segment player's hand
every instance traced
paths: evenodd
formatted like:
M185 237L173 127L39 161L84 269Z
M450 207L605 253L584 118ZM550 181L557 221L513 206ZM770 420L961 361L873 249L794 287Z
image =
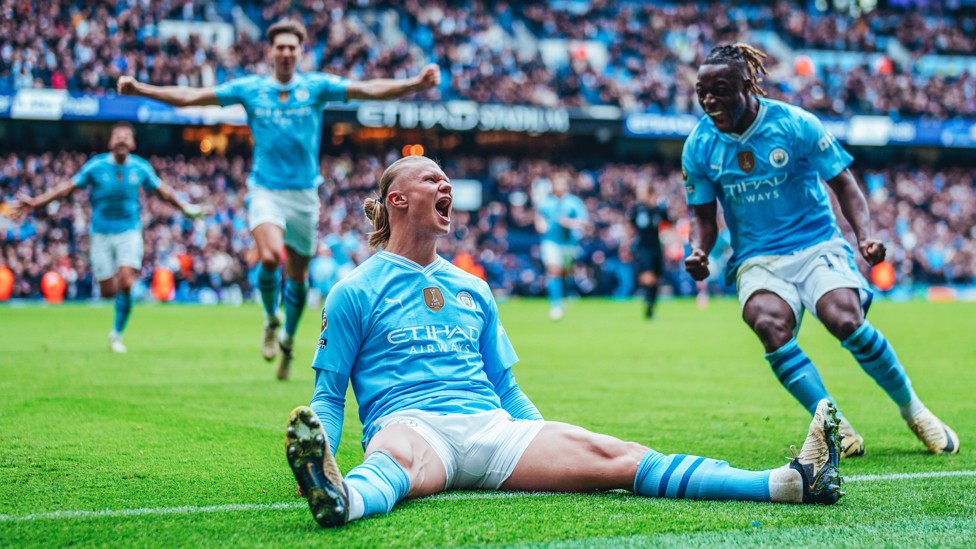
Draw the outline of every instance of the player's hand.
M869 238L859 243L859 250L867 262L873 266L883 261L886 256L886 249L883 243L879 239Z
M211 214L212 210L207 206L203 206L195 204L186 204L183 208L183 214L192 219L202 218Z
M702 249L696 247L685 260L685 270L697 281L701 281L706 279L710 275L708 256Z
M441 74L439 66L436 64L427 64L421 71L417 77L417 82L418 90L425 90L439 85L441 81Z
M136 86L137 82L132 76L120 76L117 82L117 93L120 95L136 95Z
M35 209L37 205L34 199L23 194L18 194L15 201L8 203L4 203L0 209L5 216L15 220L18 220Z

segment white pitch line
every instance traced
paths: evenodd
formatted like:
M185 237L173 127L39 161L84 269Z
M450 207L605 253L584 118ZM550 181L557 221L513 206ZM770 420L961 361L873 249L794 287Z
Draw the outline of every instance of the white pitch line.
M72 511L60 511L23 515L8 515L0 514L0 522L24 522L40 520L74 519L176 514L187 514L244 511L266 511L300 509L306 507L307 502L297 502L262 504L233 504L210 506L186 506L162 508L147 508L93 511L78 510ZM423 498L429 501L452 501L498 499L518 497L538 497L556 495L556 492L530 492L489 491L485 492L450 492ZM844 478L844 482L870 482L894 480L907 480L954 477L976 477L976 470L961 471L928 472L918 473L897 473L878 475L856 475Z
M935 478L976 476L976 471L951 471L918 473L897 473L881 475L856 475L842 478L846 482L865 482L891 480L905 480Z

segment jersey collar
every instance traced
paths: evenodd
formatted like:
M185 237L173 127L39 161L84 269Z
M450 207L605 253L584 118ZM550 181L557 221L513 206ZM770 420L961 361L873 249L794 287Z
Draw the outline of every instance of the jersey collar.
M280 90L290 90L296 87L303 79L302 74L295 72L288 83L282 83L275 78L273 74L267 77L267 82L274 88Z
M422 273L428 275L439 269L447 261L438 255L432 263L426 266L422 266L412 260L406 258L380 249L375 256L410 270Z
M764 118L767 111L767 107L765 103L762 99L756 98L759 104L759 108L756 117L750 126L742 134L728 133L720 133L724 136L733 141L744 144L756 133Z

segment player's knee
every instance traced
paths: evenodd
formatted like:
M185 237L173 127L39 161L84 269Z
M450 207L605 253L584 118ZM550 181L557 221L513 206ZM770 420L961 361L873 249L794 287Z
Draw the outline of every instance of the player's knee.
M576 433L575 443L581 446L591 457L595 462L603 462L612 466L628 467L632 466L636 467L647 451L646 447L637 443L620 440L613 437L587 432Z
M99 292L102 298L114 298L117 292L116 288L116 284L112 281L108 281L99 284Z
M260 259L259 259L262 266L266 271L275 271L279 268L280 264L280 259L275 253L271 252L261 252Z
M825 325L834 336L841 340L845 340L859 328L864 321L858 314L843 314L824 322Z
M768 350L774 350L779 348L786 344L793 336L791 326L788 319L782 318L775 315L765 314L761 314L752 324L752 328L760 338Z

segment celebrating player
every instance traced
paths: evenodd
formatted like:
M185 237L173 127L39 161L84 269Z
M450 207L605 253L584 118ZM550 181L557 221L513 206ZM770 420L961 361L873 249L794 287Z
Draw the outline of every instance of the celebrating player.
M243 104L254 141L254 163L248 182L248 208L249 226L259 254L258 285L265 314L262 354L266 360L273 360L280 348L282 354L277 371L277 379L287 379L293 355L293 338L306 301L308 265L316 249L320 207L317 189L323 179L318 170L323 111L327 102L361 99L389 99L436 86L441 80L437 65L427 65L418 76L408 79L376 79L358 82L323 73L297 73L296 68L301 61L306 31L299 22L283 20L269 27L267 54L273 66L273 77L247 76L227 82L214 88L162 87L140 83L127 76L118 80L118 93L143 96L176 106L227 105ZM283 327L277 312L281 279L279 272L282 247L286 250Z
M663 272L663 252L659 235L660 225L668 220L667 209L655 200L655 196L647 184L638 184L636 191L637 202L628 213L628 219L632 228L636 234L634 249L637 268L637 281L639 286L644 289L645 305L645 318L653 318L659 283Z
M456 489L496 489L563 492L626 489L643 496L833 504L840 496L834 408L825 400L818 407L801 452L788 466L757 472L733 469L726 462L688 455L664 455L639 444L597 434L569 424L545 421L516 383L511 368L518 360L498 317L498 310L488 285L437 255L436 240L450 231L452 202L450 181L438 165L424 156L399 159L385 170L379 184L379 199L367 199L364 209L375 230L369 234L369 246L383 248L336 285L327 298L322 317L322 330L313 364L317 380L310 408L298 407L290 415L286 438L287 459L316 521L324 527L338 526L365 516L389 512L398 501ZM365 461L342 478L330 449L339 446L346 391L351 380L364 430Z
M921 403L891 344L865 317L872 295L856 267L852 249L842 237L822 180L835 192L843 215L852 226L861 255L873 266L885 258L885 247L872 232L866 200L849 168L852 159L817 118L803 109L760 97L765 54L745 44L717 46L700 66L696 90L700 105L706 114L686 140L682 157L687 199L693 211L692 251L685 261L687 271L698 281L709 275L708 254L714 245L718 231L716 199L721 202L735 252L725 269L728 282L735 281L744 319L762 341L769 364L782 385L812 414L821 399L830 398L815 366L795 341L804 310L809 309L897 404L906 423L932 453L957 453L959 437ZM863 439L840 414L840 430L843 437L842 457L864 454Z
M537 210L535 225L537 232L541 235L540 254L546 273L546 288L550 306L550 319L560 320L564 314L565 279L571 275L573 265L580 252L579 241L583 230L588 222L588 215L584 204L580 198L569 192L569 180L566 174L560 173L553 176L551 193Z
M127 123L117 123L112 127L108 147L110 152L98 155L87 161L73 178L34 198L21 195L13 205L13 215L17 217L51 202L66 197L78 188L89 188L92 213L90 229L90 255L93 274L99 285L100 295L105 298L115 297L115 320L109 337L111 350L120 354L127 351L122 339L132 308L131 288L142 266L143 248L140 213L139 188L155 192L164 200L191 217L202 215L200 207L181 202L173 189L161 181L149 163L144 159L131 153L135 148L134 128Z

